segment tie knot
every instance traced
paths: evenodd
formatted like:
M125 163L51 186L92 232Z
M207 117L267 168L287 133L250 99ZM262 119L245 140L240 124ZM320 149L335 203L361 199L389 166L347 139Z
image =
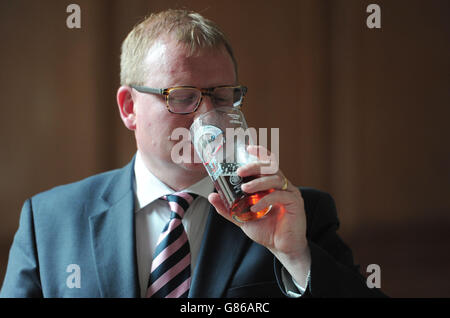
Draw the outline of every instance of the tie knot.
M189 207L190 205L195 199L198 195L192 193L184 192L177 192L170 195L167 195L162 197L163 199L168 201L172 213L170 218L178 218L182 219L185 213Z

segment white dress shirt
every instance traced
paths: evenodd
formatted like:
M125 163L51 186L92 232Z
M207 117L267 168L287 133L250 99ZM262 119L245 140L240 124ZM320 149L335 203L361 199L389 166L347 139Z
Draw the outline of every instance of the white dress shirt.
M137 259L141 296L145 297L146 290L151 268L152 257L155 249L157 241L162 230L170 218L171 211L167 202L163 200L158 200L163 196L176 192L156 178L145 166L139 151L136 153L135 168L135 215ZM182 220L182 223L186 231L190 247L191 257L191 273L195 272L194 271L208 214L210 208L210 204L207 198L209 194L213 192L214 186L210 178L206 177L183 191L194 193L200 195L191 203Z
M159 200L162 196L176 192L158 179L146 168L139 151L137 151L134 168L135 176L134 184L135 202L135 212L136 242L138 269L141 297L145 297L149 277L150 273L153 254L156 247L156 243L162 230L170 218L171 212L167 201ZM214 185L209 177L206 177L182 191L194 193L199 195L190 205L183 218L182 223L186 231L190 247L191 257L191 273L194 273L195 268L207 218L211 205L207 199L208 195L214 191ZM283 267L282 274L282 279L285 285L287 294L292 297L297 297L301 296L292 284L293 280L287 271ZM302 293L304 289L294 282L295 285Z

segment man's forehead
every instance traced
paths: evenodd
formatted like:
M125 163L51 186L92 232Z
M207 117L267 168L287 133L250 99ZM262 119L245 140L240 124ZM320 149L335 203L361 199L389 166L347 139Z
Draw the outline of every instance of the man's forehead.
M225 47L215 48L205 48L199 49L195 52L192 52L188 45L170 37L161 37L154 42L148 51L144 61L147 72L150 78L156 76L165 74L168 75L175 75L184 71L188 70L192 67L203 67L203 57L208 55L220 57L223 56L228 56ZM228 61L233 68L231 58L231 56Z
M158 63L164 58L168 59L177 60L185 58L193 57L197 57L202 55L206 53L215 53L219 52L224 53L227 51L223 45L218 47L211 47L197 48L194 52L188 44L180 41L169 35L168 35L157 38L148 50L145 60L146 63Z
M157 39L152 45L147 52L147 54L144 61L146 65L157 64L158 61L162 61L165 55L170 51L168 47L169 43L160 39Z

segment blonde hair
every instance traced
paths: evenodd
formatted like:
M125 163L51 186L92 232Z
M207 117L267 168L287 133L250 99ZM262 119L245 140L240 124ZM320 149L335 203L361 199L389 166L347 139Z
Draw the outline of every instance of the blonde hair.
M121 70L120 76L122 85L143 85L145 81L147 71L144 67L144 60L148 51L157 39L164 35L174 35L176 40L186 45L191 55L202 49L209 48L220 49L223 45L233 61L237 77L237 64L231 46L223 33L215 23L192 11L170 9L156 14L152 14L134 27L123 42L122 46L120 66Z

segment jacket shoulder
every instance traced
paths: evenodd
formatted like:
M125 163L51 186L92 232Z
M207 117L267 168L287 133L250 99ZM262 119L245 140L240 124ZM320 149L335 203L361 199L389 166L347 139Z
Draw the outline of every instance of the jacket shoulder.
M97 174L75 182L57 186L33 196L30 200L33 209L38 207L43 208L78 206L87 201L101 198L108 193L126 190L132 188L133 161L126 166L122 168L104 172Z
M118 170L113 170L104 172L94 175L88 177L78 181L56 186L52 188L37 194L32 197L32 200L36 202L39 201L47 200L52 197L63 197L66 199L72 196L76 196L81 193L88 192L88 193L101 191L102 187L117 174L121 170L117 169Z

